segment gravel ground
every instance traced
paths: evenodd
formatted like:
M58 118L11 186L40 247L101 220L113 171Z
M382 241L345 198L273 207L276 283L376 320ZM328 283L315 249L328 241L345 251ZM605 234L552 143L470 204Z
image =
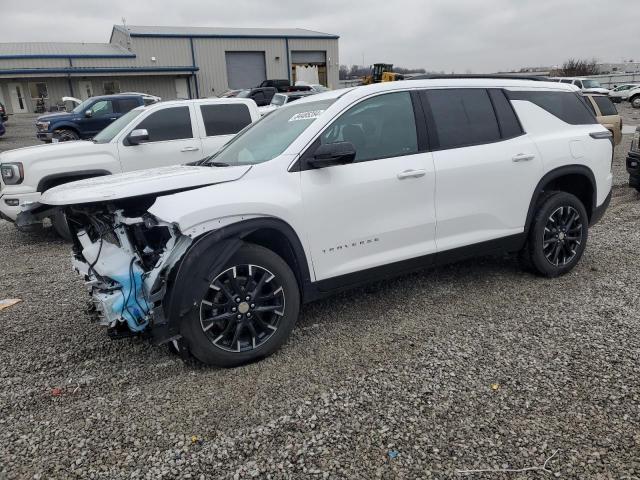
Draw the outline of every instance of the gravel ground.
M186 364L167 351L136 339L112 341L82 313L87 297L79 279L69 269L69 246L47 235L20 235L10 224L0 221L0 298L17 297L24 301L0 313L0 478L165 478L340 478L607 479L640 479L640 379L639 298L640 195L625 186L624 159L631 138L627 134L615 157L616 183L612 204L602 222L591 230L587 251L577 269L563 278L548 281L522 272L512 257L485 258L402 277L304 307L299 324L287 345L277 354L261 362L233 370L217 370ZM462 474L458 470L539 467L557 451L544 472Z

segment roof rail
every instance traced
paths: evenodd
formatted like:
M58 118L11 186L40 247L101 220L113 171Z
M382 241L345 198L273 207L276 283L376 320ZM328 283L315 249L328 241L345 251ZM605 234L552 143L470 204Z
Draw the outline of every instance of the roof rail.
M549 81L548 77L540 75L539 76L529 75L528 76L504 74L420 74L406 79L406 80L429 79L499 79L520 80Z

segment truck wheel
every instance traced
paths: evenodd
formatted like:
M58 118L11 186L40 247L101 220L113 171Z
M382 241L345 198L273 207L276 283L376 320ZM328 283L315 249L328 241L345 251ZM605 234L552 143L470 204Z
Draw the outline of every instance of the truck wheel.
M52 225L54 229L58 236L65 240L70 241L71 239L71 233L67 221L65 214L61 211L58 211L51 219Z
M640 108L640 95L637 95L630 99L630 101L631 103L634 108Z
M57 139L60 142L78 140L79 136L75 131L68 129L62 129L53 131L53 138Z
M288 338L298 317L300 302L300 293L295 276L285 261L273 252L258 245L244 244L230 259L210 283L206 279L194 278L192 288L205 287L206 291L199 303L183 320L180 331L187 341L192 355L205 364L221 367L235 367L267 356L275 352Z
M526 258L526 262L534 271L543 276L550 277L555 277L565 274L574 268L580 259L585 249L588 236L588 218L586 210L581 201L574 195L564 192L553 191L544 194L538 203L529 231L527 243L522 254Z

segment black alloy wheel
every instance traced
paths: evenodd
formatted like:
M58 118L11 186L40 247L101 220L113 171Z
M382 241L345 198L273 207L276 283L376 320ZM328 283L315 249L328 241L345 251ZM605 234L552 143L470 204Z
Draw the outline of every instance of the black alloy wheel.
M278 329L280 321L284 314L286 297L284 288L274 274L265 267L251 264L241 264L227 269L218 275L211 284L207 294L200 303L200 323L203 331L214 346L227 352L247 352L258 348L270 339Z
M543 246L544 256L553 266L557 267L566 265L574 259L580 249L582 238L583 221L578 211L573 206L562 206L555 209L548 218L544 231L543 238Z

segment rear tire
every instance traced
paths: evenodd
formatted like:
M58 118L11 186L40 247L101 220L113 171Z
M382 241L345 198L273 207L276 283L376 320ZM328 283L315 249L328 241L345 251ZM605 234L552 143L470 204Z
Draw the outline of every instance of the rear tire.
M246 243L229 260L209 285L207 279L193 278L189 287L195 289L205 287L206 291L197 308L193 309L184 319L181 326L181 333L187 341L192 355L204 364L221 367L236 367L269 356L281 347L289 336L298 318L300 303L300 294L296 277L286 262L272 251L260 246Z
M640 95L637 95L630 99L630 102L633 108L640 108Z
M564 192L552 191L544 194L538 202L534 216L530 226L527 243L521 253L528 265L538 274L548 277L555 277L566 274L574 268L583 254L586 246L588 235L588 216L585 208L581 201L574 195Z
M72 141L80 139L78 133L73 130L67 129L60 129L53 132L53 138L58 139L58 142Z

